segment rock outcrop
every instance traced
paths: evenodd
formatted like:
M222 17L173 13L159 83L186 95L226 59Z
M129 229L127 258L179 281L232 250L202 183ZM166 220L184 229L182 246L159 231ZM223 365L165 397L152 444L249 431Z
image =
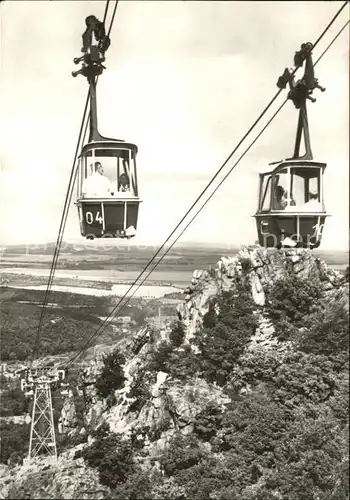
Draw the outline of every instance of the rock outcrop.
M67 454L63 454L58 460L57 464L51 464L45 459L37 459L29 465L7 468L0 471L0 498L24 498L47 499L101 499L108 498L110 489L100 484L97 470L87 467L83 459L74 460L71 458L67 458Z
M58 424L58 432L67 434L69 436L74 433L77 425L77 418L73 395L71 390L69 396L65 399Z
M343 275L330 268L322 261L313 255L311 251L303 249L295 249L282 251L274 249L268 250L257 247L247 247L240 251L233 257L223 257L215 266L208 270L194 270L191 286L186 290L187 294L184 303L178 306L179 317L187 327L186 342L190 343L197 329L202 325L203 317L208 311L210 299L222 291L231 290L237 280L247 276L250 283L252 296L257 306L265 306L267 288L277 279L285 277L292 273L300 277L309 279L318 282L324 292L330 291L339 288L344 282Z

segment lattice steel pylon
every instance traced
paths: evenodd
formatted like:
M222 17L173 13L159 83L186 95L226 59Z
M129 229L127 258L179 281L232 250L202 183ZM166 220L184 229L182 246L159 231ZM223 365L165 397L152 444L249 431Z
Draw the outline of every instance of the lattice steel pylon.
M61 394L65 396L68 392L69 383L64 382L66 375L66 370L62 369L51 369L45 368L29 369L25 369L25 375L21 382L21 387L26 397L30 397L34 396L32 412L30 435L29 450L25 463L28 463L39 455L44 455L54 461L57 461L57 451L56 438L53 415L52 398L52 390L59 389Z
M31 427L28 460L32 459L43 453L47 454L55 460L57 460L57 450L53 415L52 402L51 385L53 381L50 377L43 376L38 378L35 382L34 400L33 405Z

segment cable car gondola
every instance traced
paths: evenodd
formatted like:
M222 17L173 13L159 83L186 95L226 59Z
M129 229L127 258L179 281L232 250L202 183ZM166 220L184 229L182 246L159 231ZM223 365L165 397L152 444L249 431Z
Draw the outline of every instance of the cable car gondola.
M136 235L139 205L140 201L138 191L136 160L138 150L137 145L120 140L102 137L98 131L97 120L96 86L98 77L105 68L102 64L105 59L105 53L110 44L109 38L105 33L104 25L94 16L87 16L86 21L86 30L83 35L83 57L73 59L76 64L82 62L83 66L80 70L72 73L74 77L80 74L86 77L89 83L90 111L90 129L89 142L82 148L79 160L77 178L77 198L75 203L78 207L81 235L89 239L105 237L122 238L130 238Z
M299 116L294 153L293 157L282 161L270 163L270 165L277 165L273 170L260 174L260 184L258 210L254 216L256 220L259 244L264 247L291 247L316 248L320 245L325 221L328 215L325 208L323 182L326 163L314 161L311 148L306 104L306 100L316 101L311 95L315 88L325 91L315 78L312 57L312 44L308 43L301 46L301 50L295 53L294 62L296 67L301 67L305 60L305 69L303 78L295 83L292 71L287 68L277 82L277 86L283 90L289 82L290 90L288 96L299 111ZM304 136L305 154L300 157L300 147L302 132Z

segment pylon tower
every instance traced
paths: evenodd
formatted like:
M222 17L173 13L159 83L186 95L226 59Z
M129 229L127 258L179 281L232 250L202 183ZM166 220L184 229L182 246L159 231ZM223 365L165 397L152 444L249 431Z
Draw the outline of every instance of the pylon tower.
M56 369L38 368L36 369L25 369L25 376L21 382L21 387L26 397L30 398L34 395L33 402L30 435L29 450L27 458L25 460L26 464L39 455L43 455L57 462L57 451L52 402L52 390L59 389L61 394L65 396L68 392L69 383L62 381L65 379L66 373L64 369Z
M57 461L57 450L53 415L51 387L52 381L49 377L41 376L35 382L35 388L32 415L28 459L28 461L36 457L40 454L45 454Z

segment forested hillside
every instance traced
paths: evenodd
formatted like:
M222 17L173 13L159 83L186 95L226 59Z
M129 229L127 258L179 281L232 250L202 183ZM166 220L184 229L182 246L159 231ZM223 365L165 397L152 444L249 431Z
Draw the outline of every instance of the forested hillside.
M208 498L238 500L346 500L348 496L348 284L344 276L330 270L307 251L297 251L284 255L248 249L233 259L222 259L215 268L195 273L184 304L179 309L179 319L168 332L143 329L127 347L117 348L102 360L86 368L82 379L88 398L83 421L65 431L72 436L81 435L84 428L86 442L65 458L72 468L86 467L86 478L102 498L131 499L165 498L180 500ZM40 468L7 488L7 498L36 498L33 493L40 490L43 498L64 498L65 488L57 486L57 470L50 468L44 472ZM75 485L74 497L79 498L79 485ZM95 484L96 472L100 486ZM55 484L55 497L51 484Z
M41 331L40 356L63 354L78 350L85 344L86 340L97 328L101 323L101 318L107 317L115 308L119 298L114 296L102 297L51 291L48 304L44 311ZM25 361L31 356L42 312L42 306L45 296L45 290L24 290L7 287L0 287L1 315L1 343L0 362ZM158 311L159 300L147 301L137 298L130 300L128 305L118 310L118 317L129 316L135 323L136 327L140 326L146 316L154 316ZM116 337L115 331L111 327L107 327L96 341L101 342L110 340Z

